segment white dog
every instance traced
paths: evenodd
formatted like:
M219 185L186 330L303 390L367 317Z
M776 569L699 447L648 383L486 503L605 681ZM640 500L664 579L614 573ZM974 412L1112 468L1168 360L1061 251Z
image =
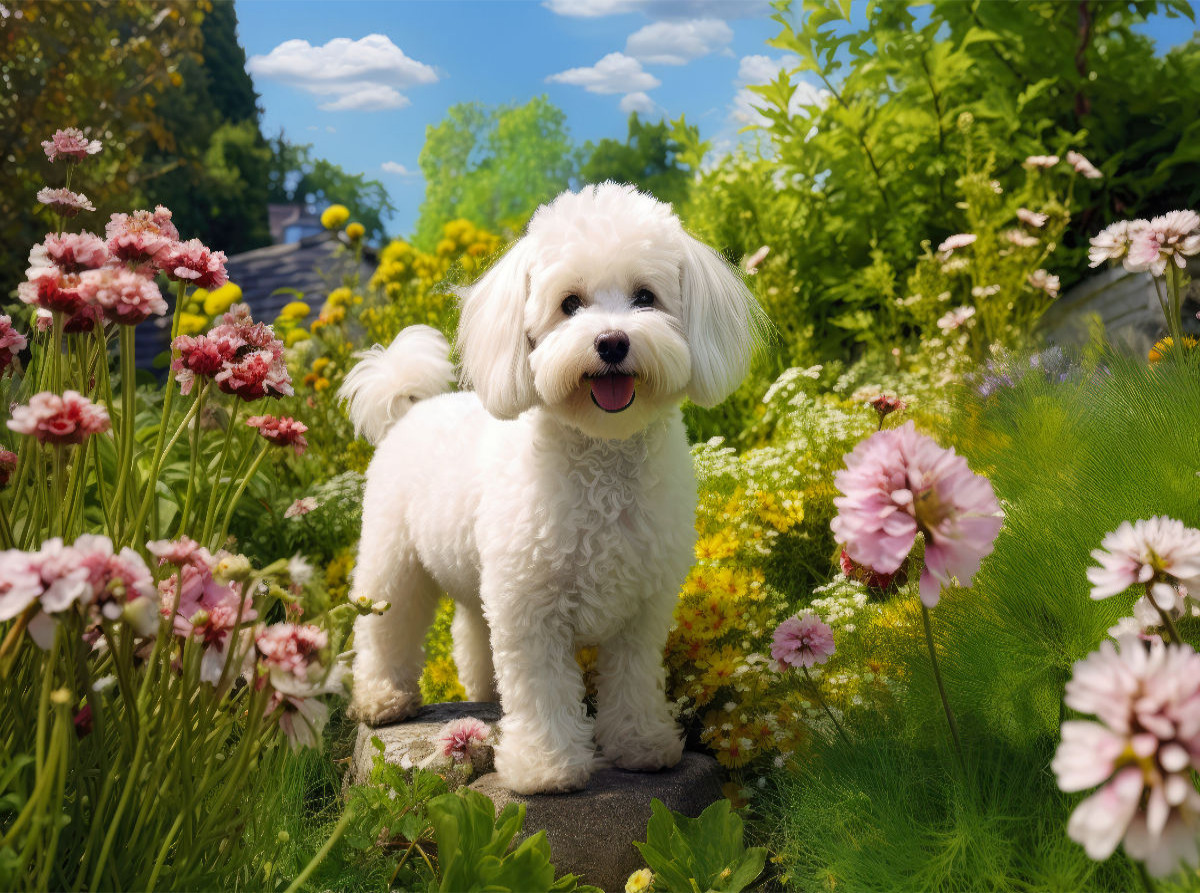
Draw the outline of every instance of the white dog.
M604 760L626 769L651 770L672 766L681 758L682 740L664 694L663 650L680 586L693 562L695 483L679 402L685 398L709 407L728 397L746 375L761 316L752 296L719 255L686 234L668 206L627 186L608 183L565 194L537 210L523 238L464 295L457 343L470 393L445 394L454 378L447 342L431 327L410 326L389 347L366 350L340 390L354 425L379 446L368 470L354 594L389 601L390 611L357 621L352 707L357 717L375 724L406 718L418 707L423 640L441 592L456 600L453 634L458 672L470 700L500 700L504 710L495 762L503 782L517 792L563 791L585 786L599 745ZM587 716L576 648L599 645L596 717Z

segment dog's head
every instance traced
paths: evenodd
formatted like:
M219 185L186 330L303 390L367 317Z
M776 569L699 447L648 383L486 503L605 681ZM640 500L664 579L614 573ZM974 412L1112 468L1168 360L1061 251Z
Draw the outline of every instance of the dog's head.
M538 404L592 437L625 438L641 430L686 396L703 407L718 404L738 386L748 370L762 314L740 277L714 251L686 234L669 206L624 185L608 183L561 195L537 210L521 240L464 295L457 341L465 380L473 386L485 408L497 418L512 418Z

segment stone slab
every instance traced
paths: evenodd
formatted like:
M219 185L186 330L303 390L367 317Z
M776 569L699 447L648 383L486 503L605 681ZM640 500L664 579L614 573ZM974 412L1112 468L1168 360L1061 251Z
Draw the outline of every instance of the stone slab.
M491 748L487 748L474 759L479 776L468 786L490 797L499 811L509 803L523 803L527 809L522 839L544 829L551 848L552 859L559 874L571 873L606 891L622 891L629 875L645 865L632 841L644 841L652 798L657 798L673 810L694 817L722 796L723 771L713 757L693 751L685 751L678 766L657 772L635 772L606 767L594 773L585 789L571 793L522 795L503 788L491 764ZM446 722L472 716L495 727L502 715L499 704L462 702L424 706L408 721L380 727L360 726L347 782L363 783L367 780L376 752L370 738L378 736L384 744L385 760L406 768L435 760L436 740Z

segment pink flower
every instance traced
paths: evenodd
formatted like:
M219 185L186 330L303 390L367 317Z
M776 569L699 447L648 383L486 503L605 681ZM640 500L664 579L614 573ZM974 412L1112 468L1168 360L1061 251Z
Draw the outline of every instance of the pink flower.
M1173 212L1154 218L1131 234L1129 248L1123 264L1127 269L1135 272L1148 271L1155 276L1162 276L1171 261L1180 269L1186 268L1186 258L1200 253L1200 216L1189 210Z
M491 733L491 728L485 723L473 717L465 717L447 723L440 732L438 739L443 756L452 760L456 763L464 763L470 760L472 750L487 740Z
M1038 246L1039 241L1036 237L1028 234L1018 229L1009 229L1004 234L1005 239L1017 247L1025 248Z
M276 417L268 415L250 417L245 424L258 429L260 435L273 444L293 447L296 455L301 455L307 447L307 442L303 435L308 429L306 425L289 417Z
M18 285L18 296L22 302L42 308L50 312L59 312L69 315L76 313L85 305L79 289L79 275L63 273L57 267L41 268L38 276Z
M1066 158L1067 162L1072 165L1076 173L1079 173L1087 179L1097 179L1102 178L1102 174L1088 159L1078 152L1072 151L1068 151Z
M280 729L288 740L290 748L295 751L305 748L321 749L322 735L329 718L328 707L320 700L315 697L302 697L288 696L278 692L274 692L268 702L266 714L272 713L282 705L283 710L278 721Z
M27 338L13 327L11 317L7 315L0 315L0 377L14 363L18 355L27 345Z
M845 549L841 549L839 557L839 565L844 576L852 580L860 582L870 590L881 592L888 590L895 583L899 586L903 585L908 580L908 559L893 573L880 573L853 561Z
M1173 873L1182 861L1194 866L1200 861L1194 828L1200 816L1200 798L1192 784L1191 773L1200 767L1200 658L1190 646L1147 642L1134 636L1122 636L1118 650L1109 640L1085 659L1076 663L1063 700L1074 710L1095 715L1099 721L1074 720L1062 723L1062 739L1051 766L1063 791L1072 792L1103 786L1077 806L1068 823L1068 836L1085 847L1091 859L1106 860L1123 840L1128 856L1145 861L1147 869L1156 877Z
M1200 593L1200 531L1187 527L1181 522L1165 516L1157 516L1151 519L1123 523L1102 540L1102 548L1093 551L1091 555L1101 566L1087 569L1087 577L1092 584L1091 597L1097 600L1110 597L1137 585L1149 587L1157 606L1168 612L1177 607L1176 598Z
M97 140L88 140L85 134L77 128L67 128L57 130L51 139L40 143L51 163L61 156L76 160L84 160L89 155L94 155L101 151L102 143Z
M215 376L215 380L221 390L251 401L267 396L279 397L293 395L290 377L282 360L266 350L257 350L245 354L233 362L227 362Z
M38 599L43 590L39 564L36 560L36 555L13 549L0 552L0 622L9 620L19 615Z
M6 449L0 448L0 489L6 487L18 462L18 458L17 454Z
M73 217L82 211L94 212L95 208L87 197L81 193L77 193L65 188L54 189L47 187L39 190L36 197L39 202L64 217Z
M301 625L290 623L277 623L263 629L256 635L256 646L263 665L274 674L280 672L290 675L303 682L309 681L311 670L320 669L319 654L328 644L328 635L316 625Z
M239 582L221 583L214 578L209 568L188 564L182 567L179 574L166 577L158 585L163 616L170 616L177 597L178 606L172 621L175 635L183 638L192 637L202 642L205 650L201 663L201 677L204 682L217 683L227 658L234 631L258 618L249 595L243 596ZM181 577L182 588L177 587Z
M949 585L953 576L968 586L984 558L990 553L1002 523L1002 514L989 480L970 471L965 459L917 432L911 420L901 427L877 432L859 444L845 459L847 468L835 475L835 484L844 495L833 501L839 512L830 526L852 559L881 573L893 573L902 565L914 545L917 532L925 534L925 565L920 582L921 599L928 608L938 604L941 586Z
M267 396L290 396L293 392L290 376L283 358L284 346L269 326L253 322L245 305L238 305L223 317L224 322L203 336L178 336L171 346L180 354L171 362L184 395L189 393L196 375L214 378L222 391L252 400Z
M937 325L942 331L947 332L954 330L962 326L975 315L976 311L974 307L968 306L963 306L949 311L937 320Z
M317 508L319 504L315 497L304 497L295 500L284 513L285 518L299 517L309 513Z
M97 306L86 304L65 320L63 327L63 332L69 334L90 331L103 320L103 309ZM39 314L45 311L39 310Z
M146 547L149 552L159 559L159 565L171 564L178 567L191 566L199 570L210 570L216 565L216 560L209 550L185 535L174 541L162 540L147 542Z
M878 415L881 421L893 412L902 412L907 409L907 404L902 400L896 396L884 394L878 394L869 400L868 403L875 411Z
M61 397L50 392L41 392L32 396L27 404L15 407L7 424L10 429L19 433L34 436L42 443L65 444L79 444L88 436L106 431L110 428L110 420L105 409L73 390L68 390Z
M91 233L49 233L42 243L46 250L46 257L56 266L65 273L77 273L83 270L96 270L108 263L108 249L101 238Z
M1028 276L1027 280L1030 285L1035 288L1044 291L1049 297L1054 298L1058 296L1060 285L1060 280L1058 276L1050 274L1045 269L1038 269Z
M159 268L168 278L206 289L214 289L224 284L228 280L225 268L226 255L220 251L210 251L198 238L183 242L175 242L171 244L155 257L155 262Z
M1027 158L1023 163L1024 166L1031 169L1035 168L1048 169L1059 163L1059 156L1055 155L1034 155Z
M770 251L770 247L764 245L747 258L745 262L744 267L746 273L752 275L756 273L759 266L766 258Z
M1148 221L1142 220L1118 221L1111 224L1090 240L1089 257L1089 267L1097 267L1106 261L1114 261L1121 260L1127 256L1133 240L1137 233L1149 225Z
M806 613L802 616L793 616L783 621L774 631L771 654L781 671L788 666L805 668L826 662L836 649L831 628L812 613Z
M150 263L179 239L179 232L171 221L172 213L160 204L154 211L136 210L132 214L114 213L105 228L109 251L120 260L136 264Z
M974 234L964 233L952 235L939 245L938 251L948 255L958 249L966 247L974 243L978 237Z
M151 315L164 316L168 309L156 283L150 278L123 268L108 267L103 269L86 272L81 275L80 292L87 302L102 309L106 317L117 324L134 325L143 321Z
M1044 226L1048 220L1048 215L1044 213L1037 213L1023 207L1017 210L1016 214L1019 220L1026 225L1036 228L1040 228Z

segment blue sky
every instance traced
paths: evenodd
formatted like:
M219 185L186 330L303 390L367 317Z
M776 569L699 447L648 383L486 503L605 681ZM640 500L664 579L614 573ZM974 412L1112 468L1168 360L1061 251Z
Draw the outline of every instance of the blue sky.
M756 0L374 0L237 0L239 34L264 112L263 129L271 135L283 129L292 141L313 143L316 152L354 173L361 172L384 183L399 211L390 222L393 234L409 234L415 222L424 186L417 163L427 126L441 121L450 105L474 99L489 104L522 103L541 93L565 111L571 135L577 143L609 137L624 138L630 109L654 119L684 115L718 146L729 145L753 115L745 85L772 78L784 55L765 44L778 30L767 3ZM1163 50L1190 38L1191 22L1158 16L1144 28Z

